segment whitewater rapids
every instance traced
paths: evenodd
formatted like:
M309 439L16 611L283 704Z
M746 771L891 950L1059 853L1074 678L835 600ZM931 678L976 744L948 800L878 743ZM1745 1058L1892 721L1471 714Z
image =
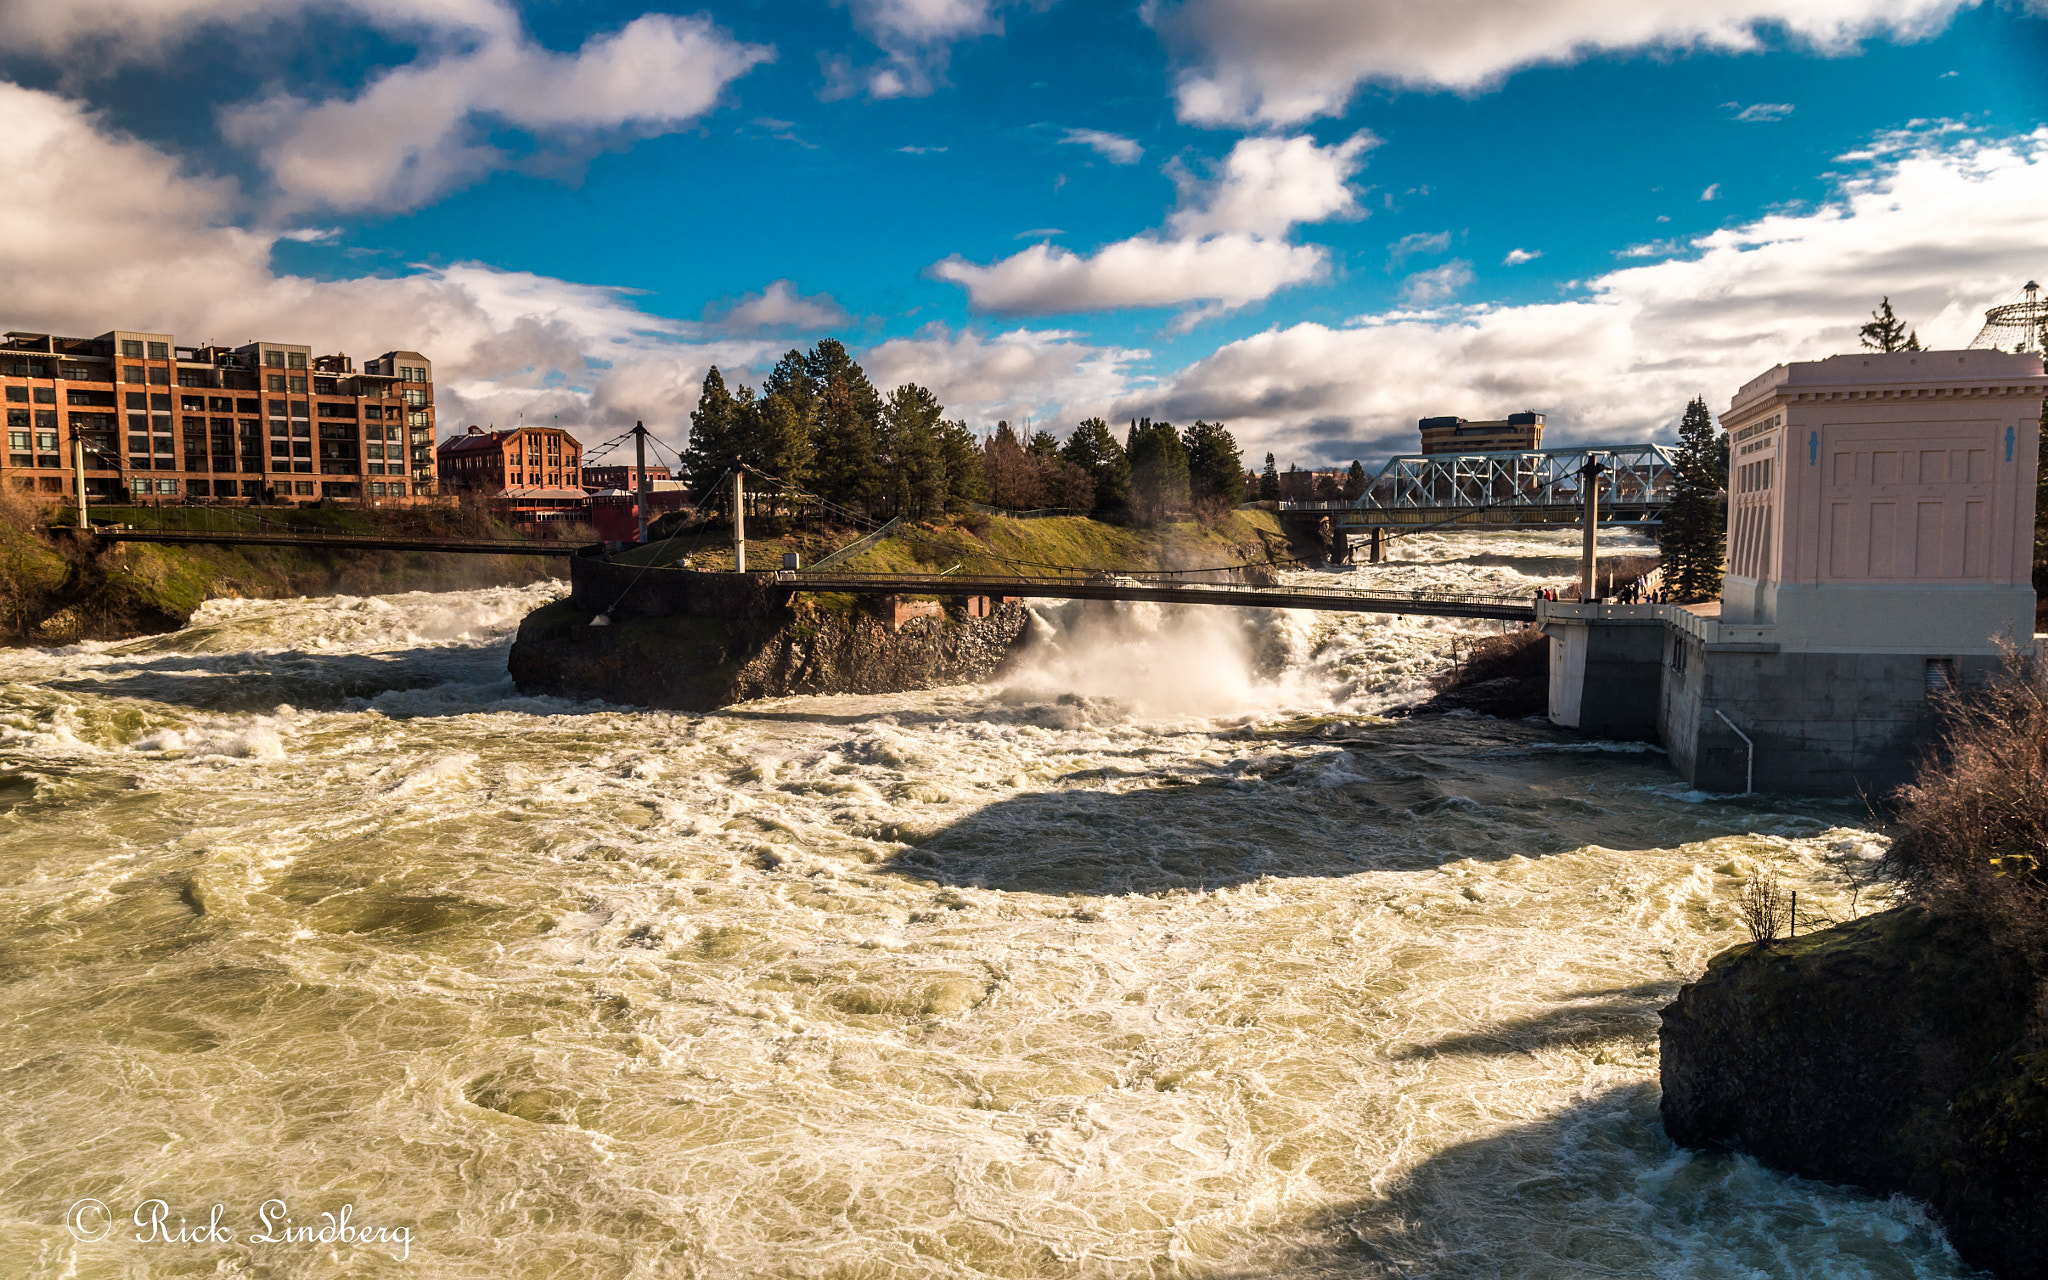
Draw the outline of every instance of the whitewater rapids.
M1751 863L1769 864L1814 907L1845 914L1880 841L1858 806L1689 794L1645 746L1583 741L1525 721L1381 719L1460 643L1497 625L1253 611L1041 606L1031 660L991 686L882 697L786 699L685 716L519 696L503 673L512 631L556 586L207 606L183 632L129 643L1 653L0 724L0 1273L31 1276L838 1277L1959 1277L1967 1274L1916 1206L1780 1176L1743 1157L1674 1150L1657 1123L1657 1009L1738 933L1732 899ZM1416 538L1356 580L1527 593L1570 572L1572 534ZM344 1206L380 1240L259 1240L267 1201L316 1228ZM137 1239L136 1209L155 1199L196 1232L219 1204L233 1240Z

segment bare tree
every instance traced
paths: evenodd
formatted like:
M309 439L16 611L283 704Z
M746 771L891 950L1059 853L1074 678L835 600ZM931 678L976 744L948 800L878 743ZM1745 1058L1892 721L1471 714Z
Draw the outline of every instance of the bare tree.
M1766 867L1758 866L1748 879L1739 902L1742 921L1753 942L1769 947L1789 921L1790 913L1787 893L1781 889L1774 873Z

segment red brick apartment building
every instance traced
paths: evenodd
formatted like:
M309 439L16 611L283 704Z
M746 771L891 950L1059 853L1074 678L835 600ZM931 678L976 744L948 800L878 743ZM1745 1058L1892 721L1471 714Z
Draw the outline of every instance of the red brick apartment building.
M432 363L415 351L392 351L365 363L359 373L347 355L316 356L304 345L254 341L238 347L177 345L172 334L120 331L84 339L15 331L0 342L0 391L7 411L8 449L0 457L0 484L52 497L75 492L75 443L84 444L87 496L100 502L177 497L236 502L266 499L416 500L435 493Z
M509 489L570 489L582 498L581 444L565 431L550 427L520 427L505 431L489 430L471 424L464 433L441 442L436 451L439 481L443 494L472 493L494 498Z

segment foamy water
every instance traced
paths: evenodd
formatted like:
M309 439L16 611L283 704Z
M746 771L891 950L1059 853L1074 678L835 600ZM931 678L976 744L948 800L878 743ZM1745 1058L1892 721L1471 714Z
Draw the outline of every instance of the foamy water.
M1031 660L992 686L883 697L782 699L687 717L520 696L503 674L511 631L553 586L374 599L215 603L174 637L0 656L1 1067L10 1105L0 1135L0 1269L9 1275L556 1276L1961 1276L1916 1207L1778 1176L1743 1158L1676 1151L1656 1123L1656 1010L1737 934L1731 900L1752 860L1773 865L1810 902L1845 913L1854 875L1880 847L1855 807L1687 794L1651 749L1578 740L1523 721L1378 719L1480 624L1263 612L1043 607ZM1515 592L1568 570L1570 535L1417 538L1358 580ZM302 1227L344 1207L381 1242L253 1241L272 1199ZM221 1203L233 1242L135 1241L134 1208L156 1197L195 1228ZM105 1240L76 1240L66 1209L91 1196L114 1216Z

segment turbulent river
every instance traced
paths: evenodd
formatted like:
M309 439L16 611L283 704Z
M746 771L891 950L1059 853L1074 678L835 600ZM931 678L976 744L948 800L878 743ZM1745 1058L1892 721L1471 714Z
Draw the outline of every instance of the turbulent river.
M0 656L0 1081L0 1274L42 1276L826 1277L1465 1276L1964 1276L1919 1209L1672 1147L1657 1121L1657 1010L1739 933L1732 907L1744 867L1760 861L1838 916L1879 844L1859 806L1689 794L1646 747L1583 741L1528 721L1381 718L1484 624L1274 612L1044 606L1031 658L994 685L893 696L788 699L682 716L519 696L504 674L516 622L557 587L210 605L173 636ZM1415 539L1362 580L1514 591L1570 573L1571 535Z

